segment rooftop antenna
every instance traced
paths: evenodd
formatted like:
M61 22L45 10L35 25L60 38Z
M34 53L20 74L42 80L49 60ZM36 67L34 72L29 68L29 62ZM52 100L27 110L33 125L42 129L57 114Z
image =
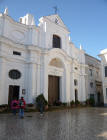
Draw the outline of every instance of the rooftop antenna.
M55 11L55 14L59 13L58 12L58 7L56 6L53 7Z

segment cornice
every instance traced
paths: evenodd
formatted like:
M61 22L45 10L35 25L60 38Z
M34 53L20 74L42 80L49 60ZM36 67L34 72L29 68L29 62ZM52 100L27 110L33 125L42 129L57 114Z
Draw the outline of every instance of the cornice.
M85 52L85 56L87 56L101 63L101 60L98 59L86 53Z
M27 61L27 60L21 57L22 58L18 58L14 57L16 58L10 56L4 55L0 55L0 58L2 58L6 60L7 61L15 62L19 62L26 63Z
M41 64L37 61L36 61L32 60L34 61L28 60L23 57L19 58L21 57L13 57L5 55L0 55L0 58L2 58L6 60L8 62L13 62L23 64L21 63L28 64Z
M41 52L41 48L39 48L39 47L35 45L36 46L32 45L28 45L17 43L3 36L0 36L0 41L1 45L2 43L6 45L7 46L20 49L20 50L27 51L27 50L30 51L36 51Z

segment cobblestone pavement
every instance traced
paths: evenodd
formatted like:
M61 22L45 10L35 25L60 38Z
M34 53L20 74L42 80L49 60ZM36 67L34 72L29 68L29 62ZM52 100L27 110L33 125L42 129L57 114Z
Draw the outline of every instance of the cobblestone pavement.
M11 115L13 114L0 114L0 140L107 140L107 108L80 108L82 109L77 109L65 110L50 112L46 112L44 116L40 118L40 114L36 112L34 113L25 113L25 115L24 119L20 119L18 115L16 116Z

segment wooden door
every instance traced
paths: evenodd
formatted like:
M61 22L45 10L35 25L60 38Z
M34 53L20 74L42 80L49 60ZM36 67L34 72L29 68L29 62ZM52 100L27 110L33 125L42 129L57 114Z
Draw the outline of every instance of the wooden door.
M11 85L10 84L9 88L8 101L9 108L11 105L11 103L13 99L13 86Z
M48 101L49 105L53 105L55 101L59 101L59 77L57 76L49 76L48 79Z
M19 86L14 86L13 91L13 98L17 99L18 101L19 97Z
M100 104L100 92L98 92L97 95L97 100L99 106Z

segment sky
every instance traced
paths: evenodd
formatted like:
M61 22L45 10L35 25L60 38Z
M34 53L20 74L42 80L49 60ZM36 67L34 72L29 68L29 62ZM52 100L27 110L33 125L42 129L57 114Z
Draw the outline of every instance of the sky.
M86 53L93 56L98 58L98 54L99 54L101 50L107 48L107 0L0 0L0 12L4 12L4 8L8 7L9 13L9 14L15 21L19 21L19 17L23 17L24 16L28 13L34 15L36 24L38 24L38 21L40 17L49 15L54 14L54 8L52 7L57 6L58 8L58 15L60 16L64 23L66 25L70 32L71 41L74 43L77 48L79 48L80 44L81 44Z

